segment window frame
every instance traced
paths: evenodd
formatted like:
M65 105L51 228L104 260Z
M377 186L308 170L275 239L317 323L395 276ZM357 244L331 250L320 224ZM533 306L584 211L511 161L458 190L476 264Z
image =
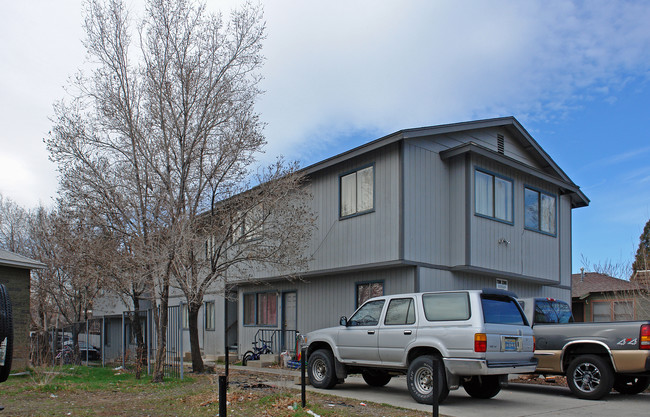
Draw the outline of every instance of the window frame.
M388 300L388 304L386 308L386 312L384 316L383 325L386 326L412 326L417 325L417 317L416 304L415 300L411 297L397 297ZM407 310L406 321L405 323L388 323L388 318L391 306L393 302L398 301L402 301L408 299L409 303ZM408 323L409 311L413 310L413 322Z
M269 328L278 327L278 313L280 310L280 306L278 300L278 292L274 290L268 291L257 291L247 292L243 294L244 300L246 296L253 296L254 298L253 309L254 307L254 323L246 323L246 305L245 300L242 304L243 322L243 327L262 327ZM260 321L259 295L265 295L267 294L273 294L275 297L275 322L267 324L261 324Z
M625 303L631 306L632 320L636 320L636 304L634 298L620 298L622 299L610 300L592 300L591 302L592 306L590 310L591 322L595 322L594 319L595 313L594 315L595 305L609 305L609 322L599 322L601 323L616 322L616 315L615 306L617 303L621 304Z
M523 211L524 209L523 217L524 221L523 225L525 230L527 230L554 237L557 237L558 227L559 229L558 218L558 195L524 183L523 198ZM552 233L541 230L541 207L542 195L545 195L554 199L554 221L555 231ZM537 224L537 228L531 228L526 225L526 190L529 190L538 193L538 198L537 209L538 215Z
M372 281L363 281L355 282L355 311L368 300L372 298L385 295L385 284L384 280L374 280ZM359 287L363 285L371 285L373 284L381 284L382 288L382 294L380 295L371 297L359 303Z
M214 331L216 326L215 325L215 315L216 310L215 307L215 302L213 301L205 301L204 304L204 330L209 331ZM210 322L209 317L210 319L210 313L207 305L211 305L211 327L207 326Z
M474 166L474 176L473 180L474 186L474 214L475 216L491 220L510 225L514 225L515 221L515 183L514 179L498 173L476 166ZM476 175L478 172L492 177L492 216L484 214L478 212L477 186ZM495 196L496 190L495 182L497 178L510 183L511 187L511 192L510 211L512 220L503 219L496 217L496 200Z
M189 307L188 303L181 302L180 306L181 326L183 330L189 330Z
M376 171L375 162L373 162L339 174L338 181L338 208L339 220L342 220L370 213L375 212L376 208ZM361 211L355 210L355 212L347 215L343 215L343 193L342 182L343 178L354 173L356 173L368 168L372 168L372 208ZM358 206L358 196L355 205ZM358 187L358 181L355 185Z

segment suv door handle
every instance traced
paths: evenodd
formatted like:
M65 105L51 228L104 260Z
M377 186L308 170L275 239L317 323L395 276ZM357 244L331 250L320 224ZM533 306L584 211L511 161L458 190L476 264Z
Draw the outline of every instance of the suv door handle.
M369 330L368 329L367 334L371 335L375 334L375 331L373 330Z
M404 334L407 335L411 335L412 333L412 331L410 330L404 330Z

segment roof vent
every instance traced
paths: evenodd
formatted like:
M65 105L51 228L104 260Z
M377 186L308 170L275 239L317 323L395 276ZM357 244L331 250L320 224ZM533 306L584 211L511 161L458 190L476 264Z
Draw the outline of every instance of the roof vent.
M499 154L504 154L504 136L500 134L497 134L497 150Z

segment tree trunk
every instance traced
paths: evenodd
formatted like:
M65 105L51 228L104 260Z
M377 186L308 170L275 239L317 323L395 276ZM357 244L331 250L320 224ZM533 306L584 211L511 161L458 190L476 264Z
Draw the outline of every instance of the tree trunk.
M166 334L168 322L168 304L169 284L167 280L164 286L163 294L161 297L159 308L154 310L154 315L156 324L157 336L157 346L154 371L152 378L152 382L163 382L166 351Z
M198 325L198 316L201 304L196 305L193 303L188 304L188 313L189 329L192 365L193 372L198 373L204 373L204 364L201 355L199 340Z
M140 379L141 373L143 368L146 363L147 358L145 358L146 348L144 341L144 336L139 314L140 310L139 300L138 297L134 297L133 299L135 311L131 319L131 321L136 339L137 346L136 353L136 362L135 375L136 379Z

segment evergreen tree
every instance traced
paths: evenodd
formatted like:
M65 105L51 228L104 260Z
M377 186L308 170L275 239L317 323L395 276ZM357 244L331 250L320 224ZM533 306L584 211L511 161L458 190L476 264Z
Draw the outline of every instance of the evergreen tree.
M640 241L639 246L636 253L635 259L632 265L633 272L650 269L650 219L646 224L640 237Z

